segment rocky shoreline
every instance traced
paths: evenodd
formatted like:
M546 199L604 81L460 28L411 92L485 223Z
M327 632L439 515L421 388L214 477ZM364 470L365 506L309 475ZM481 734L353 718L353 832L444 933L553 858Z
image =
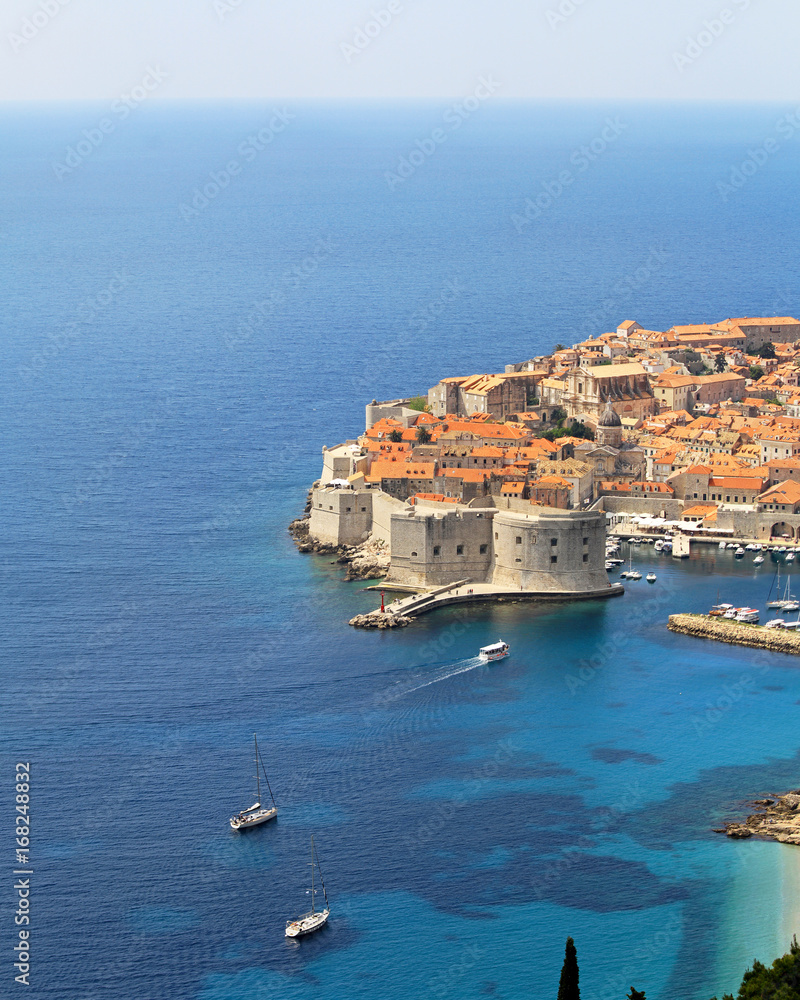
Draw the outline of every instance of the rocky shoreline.
M673 632L735 644L764 649L776 652L800 655L800 636L794 632L777 629L770 629L723 619L693 614L676 614L669 616L668 629Z
M752 805L762 807L763 811L751 814L742 822L727 822L723 828L714 829L714 832L723 833L732 838L743 839L755 836L800 846L800 788L784 795L755 800Z
M381 579L389 573L390 555L384 541L370 537L359 546L335 545L319 541L311 537L309 532L311 501L314 486L308 495L304 515L294 520L289 524L288 529L294 540L299 552L306 553L336 555L334 562L346 567L344 581L352 581Z

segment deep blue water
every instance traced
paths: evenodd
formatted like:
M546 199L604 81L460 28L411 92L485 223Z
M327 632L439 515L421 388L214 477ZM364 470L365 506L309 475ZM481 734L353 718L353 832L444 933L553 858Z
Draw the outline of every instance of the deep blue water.
M2 397L2 737L10 817L14 761L32 760L33 997L259 999L546 996L555 992L567 934L576 938L585 995L611 1000L635 985L657 1000L703 999L733 988L752 957L771 960L788 945L792 849L773 844L730 843L709 830L749 797L798 785L800 677L795 660L695 642L666 632L666 615L723 600L760 603L772 573L711 550L682 565L639 550L640 569L657 562L658 584L633 584L623 599L588 605L444 611L392 636L355 632L345 621L376 601L325 559L298 555L285 531L320 468L320 448L359 433L366 401L426 389L444 375L488 371L630 318L652 327L750 314L797 314L798 150L791 139L726 202L716 186L776 129L784 107L538 106L486 104L399 185L385 177L442 123L446 106L288 107L288 125L251 160L239 149L275 116L271 106L141 108L60 180L53 169L109 111L99 106L5 108L1 113ZM328 928L297 946L283 941L283 921L306 906L308 837L314 831L334 911ZM252 733L257 730L281 811L277 823L234 836L226 818L250 801ZM515 226L516 216L566 169L573 179L535 221ZM600 135L609 117L626 128L584 171L578 149ZM514 655L489 669L473 665L477 646L502 636ZM193 214L182 208L233 160L240 169ZM6 905L0 928L5 980L11 985L12 917ZM3 855L8 903L14 849L9 819ZM436 316L436 304L449 281L459 294Z

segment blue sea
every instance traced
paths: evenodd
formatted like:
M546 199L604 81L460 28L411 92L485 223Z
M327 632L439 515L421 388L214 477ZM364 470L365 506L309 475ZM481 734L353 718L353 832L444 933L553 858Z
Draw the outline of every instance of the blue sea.
M225 1000L377 1000L554 997L568 934L575 938L585 997L618 1000L634 985L654 1000L702 1000L735 989L747 964L784 953L797 924L798 851L774 843L729 841L711 829L745 811L745 800L800 784L800 667L796 659L676 637L665 629L669 612L703 610L718 600L763 606L775 571L709 548L682 564L640 547L634 562L659 576L606 603L444 609L393 635L353 631L346 621L378 600L327 558L297 554L286 529L321 469L321 449L359 434L367 402L426 390L444 376L493 371L633 318L649 328L747 315L798 314L799 146L781 120L791 106L529 105L491 99L454 125L450 104L143 106L121 121L104 105L6 105L2 110L0 424L3 826L2 995L13 992L14 763L31 762L31 998ZM297 943L284 940L284 921L308 908L310 834L314 834L333 913L327 928ZM253 801L252 733L256 732L280 811L278 821L237 836L227 818ZM476 664L477 647L502 637L513 655L489 667ZM755 156L772 136L778 151Z

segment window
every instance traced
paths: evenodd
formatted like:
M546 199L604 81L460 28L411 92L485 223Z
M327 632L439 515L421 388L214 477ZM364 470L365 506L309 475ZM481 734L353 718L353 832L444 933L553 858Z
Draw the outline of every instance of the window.
M705 501L707 498L706 494L704 492L702 499Z
M589 541L589 538L587 537L583 537L583 545L588 545Z
M351 512L351 507L346 507L346 512Z
M730 495L727 495L726 498L726 502L730 502Z
M516 536L516 544L518 545L522 544L522 537L520 536Z
M438 546L434 546L433 551L434 556L436 556L440 555L440 546L436 545Z
M521 563L522 561L522 559L520 558L516 558L515 561L517 563Z
M588 554L584 553L583 556L583 562L586 563L588 562Z
M480 554L487 554L488 549L488 545L486 544L481 544L480 547Z
M494 535L495 540L499 539L498 538L498 532L495 532Z
M464 546L462 544L456 546L456 554L459 556L463 555Z
M550 559L551 564L556 564L558 559L557 555L552 555Z
M416 551L412 551L411 554L412 557L417 557L418 553Z
M551 546L552 547L556 546L558 542L558 538L551 538L550 542Z
M694 494L694 499L698 499L698 494L696 491Z

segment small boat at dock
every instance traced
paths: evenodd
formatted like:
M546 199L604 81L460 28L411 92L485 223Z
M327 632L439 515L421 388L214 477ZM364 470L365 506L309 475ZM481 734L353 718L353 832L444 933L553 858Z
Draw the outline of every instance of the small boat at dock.
M755 565L759 565L763 564L765 560L763 556L759 554L753 560L753 564Z
M657 578L656 574L653 572L649 572L646 576L646 581L651 584L656 582Z

